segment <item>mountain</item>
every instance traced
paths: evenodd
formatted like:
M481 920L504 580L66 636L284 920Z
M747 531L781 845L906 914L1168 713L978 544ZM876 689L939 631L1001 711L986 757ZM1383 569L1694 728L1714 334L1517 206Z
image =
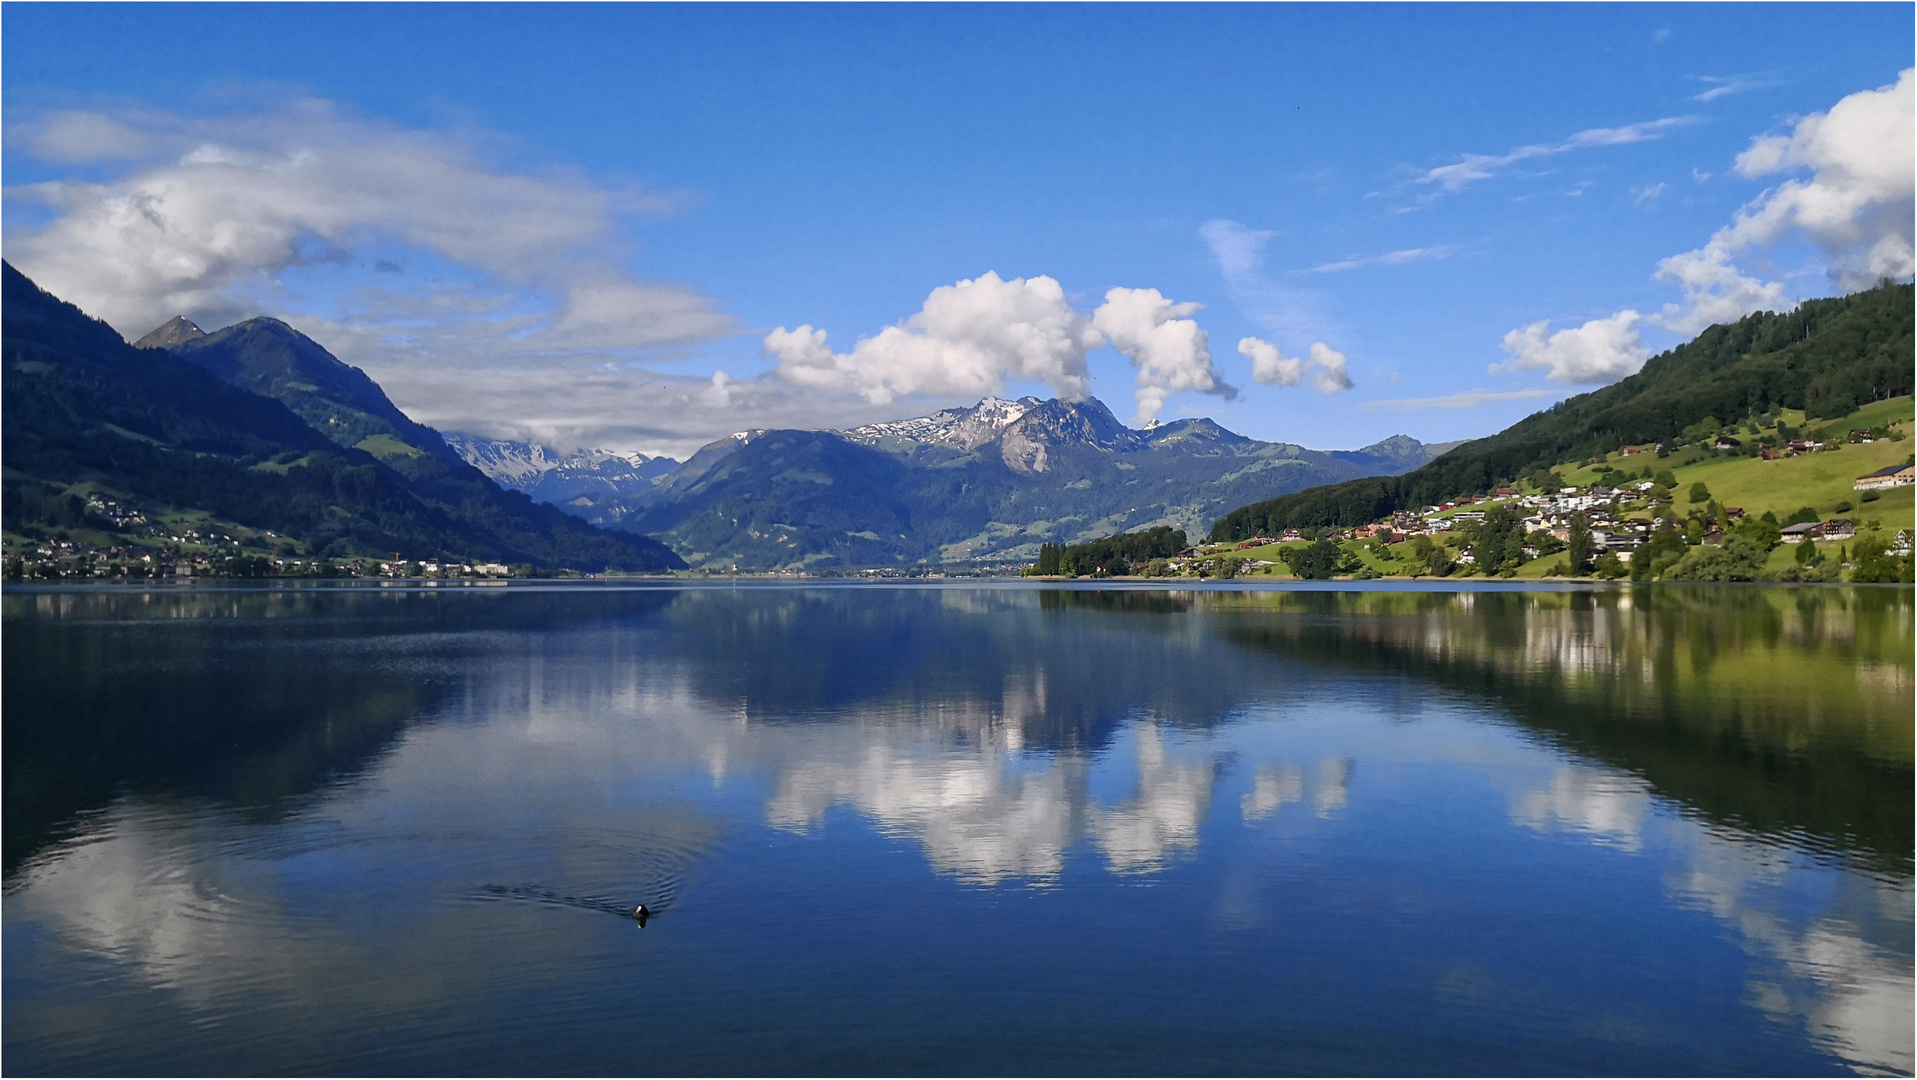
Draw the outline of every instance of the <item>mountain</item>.
M843 431L744 431L705 446L663 481L630 495L594 502L592 519L657 535L694 566L749 569L815 569L895 565L1029 561L1044 541L1073 542L1159 524L1198 531L1221 511L1244 500L1351 477L1406 471L1428 461L1423 445L1403 435L1358 451L1326 452L1246 438L1205 419L1182 420L1141 431L1126 427L1100 402L988 398L973 406Z
M87 514L80 494L100 489L158 519L165 514L195 512L288 539L315 556L450 554L493 561L579 568L660 569L683 564L647 537L598 529L517 493L504 491L459 459L431 429L412 423L369 380L277 320L253 320L208 336L180 318L141 340L175 343L165 348L128 346L112 329L40 289L8 264L0 272L5 346L0 451L5 457L3 525L15 533L81 528L115 532L118 527Z
M644 493L671 475L682 463L667 457L652 457L639 453L587 448L565 455L545 445L447 432L443 439L460 457L504 488L520 491L540 502L551 504L591 520L598 504Z
M1693 340L1650 359L1638 373L1597 391L1569 398L1490 437L1462 444L1428 464L1399 476L1369 478L1309 489L1237 508L1217 521L1210 534L1216 542L1277 533L1287 528L1361 525L1395 512L1487 489L1566 462L1579 462L1632 445L1670 443L1697 429L1760 414L1774 407L1804 410L1812 418L1839 418L1868 402L1913 393L1913 286L1890 284L1840 298L1806 301L1788 314L1765 312L1710 327Z

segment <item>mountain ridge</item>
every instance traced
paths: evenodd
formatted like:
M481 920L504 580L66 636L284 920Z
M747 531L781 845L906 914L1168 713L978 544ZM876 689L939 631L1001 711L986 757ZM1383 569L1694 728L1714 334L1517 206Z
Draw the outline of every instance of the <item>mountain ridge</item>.
M1125 426L1102 402L987 398L977 403L904 420L834 430L754 429L712 441L671 472L635 490L582 493L565 507L597 523L657 535L694 566L728 570L822 570L894 565L999 564L1025 560L1043 542L1071 542L1159 524L1200 532L1242 492L1283 492L1327 479L1406 471L1428 461L1422 442L1398 435L1356 451L1318 451L1287 443L1264 442L1229 431L1208 418L1185 419L1139 431Z
M169 348L136 348L107 326L35 285L9 263L0 262L0 320L4 321L4 490L4 527L15 534L86 528L139 544L145 535L89 514L79 494L103 489L152 515L194 512L255 529L311 555L328 558L408 552L419 556L457 553L497 561L583 568L660 569L683 565L671 552L645 537L604 531L489 482L439 442L439 454L413 447L397 464L417 466L411 476L335 432L319 431L298 411L322 408L312 391L278 386L292 403L241 386L290 374L270 347L259 365L211 350L223 332L192 338L175 320L160 328L183 340ZM360 374L277 320L249 320L229 343L263 331L290 349L304 342L320 354L295 357L309 369ZM340 376L346 389L377 393L358 404L386 401L375 384ZM395 430L432 433L400 414L388 424Z

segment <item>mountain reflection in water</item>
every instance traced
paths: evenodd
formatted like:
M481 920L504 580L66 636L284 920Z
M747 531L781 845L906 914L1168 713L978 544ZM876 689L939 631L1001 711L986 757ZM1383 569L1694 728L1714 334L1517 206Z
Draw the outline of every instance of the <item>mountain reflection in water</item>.
M1174 591L1011 587L517 588L30 592L5 595L6 1051L17 1071L896 1072L1911 1071L1912 610L1908 589L1654 588L1631 591ZM646 1025L625 1023L633 979L668 988ZM640 935L614 914L642 900L664 914Z

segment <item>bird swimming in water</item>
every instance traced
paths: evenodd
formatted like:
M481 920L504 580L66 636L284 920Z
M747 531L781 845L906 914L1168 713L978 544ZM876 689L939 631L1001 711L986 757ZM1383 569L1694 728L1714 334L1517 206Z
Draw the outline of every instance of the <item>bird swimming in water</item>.
M631 917L635 919L642 928L647 921L654 913L645 905L641 903L632 912Z

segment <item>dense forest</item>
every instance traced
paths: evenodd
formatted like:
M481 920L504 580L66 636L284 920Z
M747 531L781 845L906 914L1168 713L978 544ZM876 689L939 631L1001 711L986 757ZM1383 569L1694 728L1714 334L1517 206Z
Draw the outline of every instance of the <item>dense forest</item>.
M1806 302L1788 314L1760 313L1706 330L1695 339L1651 359L1638 373L1600 390L1570 398L1491 437L1465 443L1417 470L1395 477L1372 477L1318 487L1237 508L1215 522L1209 538L1227 542L1302 527L1348 527L1375 521L1391 513L1506 484L1557 464L1611 452L1627 445L1677 442L1705 419L1738 420L1777 407L1805 410L1812 418L1842 416L1871 401L1913 393L1913 290L1910 284L1887 284L1849 296Z
M1187 534L1181 529L1158 526L1145 530L1115 535L1082 544L1068 546L1054 543L1042 544L1037 562L1030 572L1042 576L1058 575L1119 576L1130 574L1154 560L1174 557L1188 547Z

